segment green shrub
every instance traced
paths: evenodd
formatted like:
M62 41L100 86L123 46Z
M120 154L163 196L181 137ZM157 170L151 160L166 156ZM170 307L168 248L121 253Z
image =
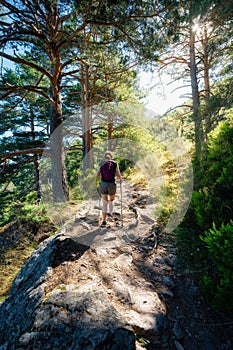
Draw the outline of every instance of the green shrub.
M201 167L195 170L195 189L193 192L190 205L185 217L177 232L178 241L181 248L181 252L189 264L191 269L199 272L199 279L201 288L207 300L215 309L222 310L233 310L233 276L232 272L233 268L233 226L232 221L233 193L233 174L232 170L233 156L233 125L229 122L222 122L209 136L209 140L204 153L202 154Z
M18 219L22 219L27 221L38 222L43 222L48 220L49 218L46 213L46 209L44 204L40 204L40 205L24 203L17 216Z
M118 159L120 160L116 159L118 160L119 167L121 171L121 173L123 173L128 169L132 168L134 166L133 161L132 161L128 159L122 158L124 159Z
M233 223L232 219L229 223L221 225L219 229L215 225L203 235L201 237L207 248L211 261L211 265L208 274L204 275L201 282L201 288L210 304L216 309L221 310L233 311L233 259L232 260L233 252Z
M38 192L36 191L32 191L26 195L25 198L25 202L29 204L35 204L37 202L38 198Z
M9 205L4 208L4 215L2 219L0 221L0 227L1 227L16 219L37 222L43 222L48 220L48 216L46 214L46 209L45 205L41 204L39 205L35 204L31 204L26 202L23 203L19 201L12 201Z
M184 268L188 268L199 273L199 272L204 270L206 268L206 264L208 264L208 259L206 259L207 252L205 247L203 241L201 241L199 236L200 232L192 228L188 229L187 227L183 229L180 225L175 231L177 239L178 244L179 258L182 262L182 265Z
M227 223L232 218L233 196L233 174L232 170L233 156L233 127L226 122L220 124L209 136L209 140L205 155L203 156L201 169L195 175L195 180L198 176L198 186L193 193L190 208L197 225L202 228L203 232L211 228L213 222L220 226L222 222Z
M196 222L197 227L201 227L203 231L210 228L211 225L215 216L215 207L217 199L217 198L213 199L212 195L209 192L207 188L203 189L199 190L193 191L191 202L191 207L192 207Z

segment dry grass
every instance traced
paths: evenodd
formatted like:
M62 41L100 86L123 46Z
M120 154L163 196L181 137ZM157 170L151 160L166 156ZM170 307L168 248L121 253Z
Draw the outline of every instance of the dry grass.
M40 223L42 224L37 223L19 222L15 222L10 224L1 229L0 236L2 243L0 249L0 300L7 296L11 287L13 281L15 277L21 268L25 261L30 255L34 249L38 246L39 243L48 237L53 234L56 229L54 225L48 222Z

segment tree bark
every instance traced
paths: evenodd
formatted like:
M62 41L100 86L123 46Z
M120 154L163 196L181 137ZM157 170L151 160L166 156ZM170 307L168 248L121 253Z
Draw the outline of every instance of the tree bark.
M204 23L203 36L202 40L203 56L204 76L204 86L205 102L208 103L210 96L210 91L209 72L209 64L208 45L208 37L206 25ZM205 118L205 138L207 141L207 136L211 129L211 117L209 113L207 111Z
M33 157L33 160L35 172L35 189L37 193L37 199L38 203L40 202L42 197L42 193L40 177L40 172L38 159L38 155L36 153ZM31 116L30 121L32 135L32 139L35 141L36 138L35 133L35 128L33 114L31 109L30 107L30 112Z
M42 192L40 176L40 171L39 167L38 156L36 155L34 155L33 160L35 171L35 189L37 193L37 203L40 203L42 196Z
M65 156L63 140L62 116L61 81L61 76L59 71L60 67L60 63L58 62L57 66L52 67L52 73L55 78L53 79L53 83L50 90L52 100L55 101L51 104L50 113L50 146L52 170L52 180L53 202L63 202L69 200L69 193L65 163ZM59 57L57 57L57 61L59 61Z
M112 151L112 142L113 126L113 117L110 115L108 115L108 150Z
M197 72L197 68L195 54L195 34L192 29L191 25L190 34L189 46L190 64L190 68L191 88L192 92L193 110L194 127L195 131L195 156L197 161L199 161L201 153L202 143L202 123L200 111L200 101L198 85Z
M50 138L50 151L52 170L52 180L53 202L63 202L69 200L69 192L68 188L66 172L65 163L65 154L64 150L62 130L61 116L54 112L51 119L53 120L53 125L55 125L55 129L52 132Z
M82 131L83 145L82 149L83 157L83 170L85 171L89 168L94 168L93 160L93 156L92 152L93 146L92 123L92 106L90 94L89 81L89 65L84 65L81 69L81 86L82 94L81 92L82 100Z

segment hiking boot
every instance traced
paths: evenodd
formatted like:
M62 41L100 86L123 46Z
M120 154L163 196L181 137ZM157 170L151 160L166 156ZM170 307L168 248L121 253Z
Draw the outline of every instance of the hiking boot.
M108 222L114 222L114 218L112 214L110 213L108 213L107 216L108 218Z
M104 220L100 226L101 228L105 228L107 225L106 220L105 222Z

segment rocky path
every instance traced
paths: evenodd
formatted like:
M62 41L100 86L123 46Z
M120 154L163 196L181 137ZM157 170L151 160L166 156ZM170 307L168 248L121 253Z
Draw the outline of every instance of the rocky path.
M223 337L224 326L211 313L200 294L190 271L182 268L182 264L178 258L175 238L165 233L161 234L158 223L153 219L153 209L155 205L147 192L142 190L135 190L134 186L124 181L123 186L123 224L118 216L116 216L116 224L111 230L99 231L97 227L97 221L101 214L97 203L89 202L77 216L74 223L67 227L68 236L72 236L77 242L90 245L92 248L90 274L101 272L102 274L99 284L108 294L114 306L133 328L139 338L144 339L144 346L151 349L186 349L190 350L201 349L230 349L232 344L227 331ZM114 207L119 215L121 212L120 190ZM93 268L94 260L98 271ZM143 346L137 344L138 349ZM86 269L88 269L87 260L86 261Z
M43 349L58 349L90 350L94 349L125 350L159 349L198 350L228 350L233 346L228 329L218 321L204 302L189 270L184 270L177 254L176 242L174 237L161 232L158 224L153 218L153 211L155 204L146 191L135 189L129 182L123 182L123 222L121 218L121 200L119 192L115 204L115 221L110 229L99 229L98 225L100 213L98 200L87 202L81 206L73 219L55 236L43 242L27 261L15 280L9 298L0 306L0 350Z
M133 328L139 338L144 339L144 345L149 349L207 350L228 349L233 348L231 319L223 319L221 315L214 314L204 301L196 284L194 276L190 270L183 267L178 255L175 237L170 234L162 233L158 224L153 218L153 211L155 204L148 193L125 182L123 193L123 226L117 221L118 225L109 231L105 231L102 236L97 229L97 239L92 244L92 253L91 262L96 261L98 268L103 273L101 286L106 289L114 306ZM72 229L74 237L77 233L77 222L85 227L88 234L75 239L84 244L91 232L95 233L95 221L96 213L91 209L85 208L89 212L78 215ZM116 204L116 209L120 214L120 192ZM141 348L142 344L137 343L137 349Z

